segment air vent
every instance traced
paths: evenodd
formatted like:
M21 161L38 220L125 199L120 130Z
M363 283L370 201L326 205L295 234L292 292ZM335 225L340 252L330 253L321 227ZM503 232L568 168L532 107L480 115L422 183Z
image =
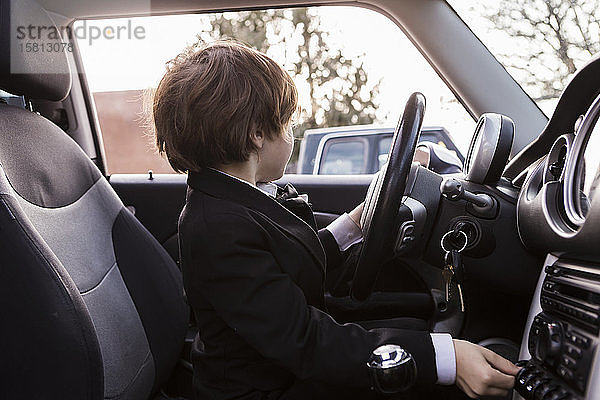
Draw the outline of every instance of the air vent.
M554 143L546 159L543 183L555 182L562 181L564 169L567 157L572 145L573 139L573 135L571 134L560 136Z
M566 159L567 149L567 145L562 145L559 150L558 159L554 162L549 165L548 170L552 177L554 181L559 181L563 171Z

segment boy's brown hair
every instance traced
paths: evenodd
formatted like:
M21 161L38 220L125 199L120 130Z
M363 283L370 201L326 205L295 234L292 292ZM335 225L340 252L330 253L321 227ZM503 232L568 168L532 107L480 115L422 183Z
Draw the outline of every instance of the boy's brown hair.
M250 139L251 130L260 130L270 140L282 134L298 108L298 96L296 87L288 73L266 55L239 43L231 41L220 41L205 46L193 45L168 63L166 72L155 91L152 107L156 144L160 154L166 154L170 164L176 172L198 171L205 167L211 167L236 161L247 161L251 153L258 150Z

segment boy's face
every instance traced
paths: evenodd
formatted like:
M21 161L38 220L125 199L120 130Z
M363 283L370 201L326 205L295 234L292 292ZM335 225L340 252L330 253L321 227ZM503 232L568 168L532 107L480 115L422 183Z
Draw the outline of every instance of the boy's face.
M273 140L265 139L263 146L259 153L259 157L257 175L257 181L262 182L267 182L281 178L285 172L285 168L291 156L294 142L291 126L288 126L283 134L278 135Z

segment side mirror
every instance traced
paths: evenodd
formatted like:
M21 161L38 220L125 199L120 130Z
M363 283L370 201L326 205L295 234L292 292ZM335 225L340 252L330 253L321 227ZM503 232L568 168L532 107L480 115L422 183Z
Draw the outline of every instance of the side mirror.
M389 344L378 347L374 350L367 365L370 371L373 389L382 394L391 394L405 391L409 389L414 385L417 375L417 366L411 354L398 345Z

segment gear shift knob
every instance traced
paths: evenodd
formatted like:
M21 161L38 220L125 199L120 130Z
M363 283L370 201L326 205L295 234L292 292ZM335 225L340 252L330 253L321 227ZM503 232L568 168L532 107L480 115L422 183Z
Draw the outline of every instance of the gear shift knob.
M389 344L378 347L374 350L367 364L370 371L373 386L376 391L383 394L391 394L405 391L413 386L416 380L417 372L417 366L411 354L398 345Z

